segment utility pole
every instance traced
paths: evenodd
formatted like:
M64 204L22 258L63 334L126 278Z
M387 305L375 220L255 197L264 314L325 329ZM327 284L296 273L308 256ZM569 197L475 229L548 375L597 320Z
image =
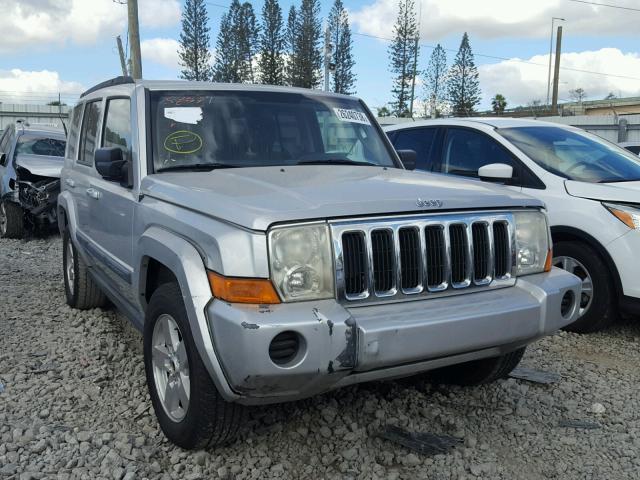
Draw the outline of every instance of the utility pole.
M561 54L562 30L562 26L559 26L557 30L556 48L555 59L554 75L553 84L552 107L553 112L557 113L558 92L559 78L559 74Z
M328 23L325 30L324 51L324 90L328 92L330 89L330 73L332 70L331 59L333 46L331 44L330 39L331 34L329 25Z
M116 38L119 55L121 66L123 76L127 76L128 75L125 57L124 51L121 39L122 38L118 35Z
M137 0L127 0L128 12L129 38L132 67L131 72L133 79L141 79L142 75L141 54L138 15L138 5Z
M564 18L556 17L552 17L550 37L549 59L548 68L547 92L546 99L546 105L549 105L550 97L551 81L552 59L553 38L554 30L554 24L555 20L564 21L566 20Z

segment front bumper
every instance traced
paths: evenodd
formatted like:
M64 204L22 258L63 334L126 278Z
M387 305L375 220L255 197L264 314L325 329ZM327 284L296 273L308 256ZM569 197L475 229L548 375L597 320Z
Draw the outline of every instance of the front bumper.
M235 401L248 404L264 404L298 399L357 382L405 376L448 365L505 354L559 329L575 320L578 311L575 301L565 316L561 315L562 298L571 290L574 299L580 298L580 282L577 277L555 268L552 272L519 278L514 287L408 302L348 308L332 300L265 306L232 305L215 299L208 305L207 318L217 354L230 388L241 397ZM269 357L269 344L276 335L286 331L296 332L301 340L299 353L289 364L277 366Z
M610 255L618 271L622 287L622 294L629 298L630 303L636 303L632 299L640 299L640 277L638 274L637 252L640 251L640 232L635 230L631 230L607 245L606 248Z

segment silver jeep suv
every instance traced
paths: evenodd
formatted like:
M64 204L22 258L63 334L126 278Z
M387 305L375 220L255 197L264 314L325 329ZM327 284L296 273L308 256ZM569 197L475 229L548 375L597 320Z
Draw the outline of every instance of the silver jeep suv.
M120 77L86 91L73 113L58 205L59 225L64 240L64 275L67 301L73 308L94 308L110 299L143 333L147 381L155 412L168 439L187 449L231 440L241 424L245 405L290 401L359 382L430 373L436 380L472 385L504 377L517 365L527 344L574 321L580 292L580 279L551 266L551 241L542 202L496 186L407 171L362 100L301 89L201 83L138 81ZM416 156L406 150L400 154L407 164Z

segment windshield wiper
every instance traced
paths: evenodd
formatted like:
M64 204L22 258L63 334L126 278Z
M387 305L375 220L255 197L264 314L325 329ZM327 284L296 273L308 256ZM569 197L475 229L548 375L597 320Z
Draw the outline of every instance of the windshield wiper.
M640 178L616 178L612 179L606 179L600 180L596 183L616 183L633 182L640 181Z
M187 170L210 171L216 169L239 168L239 166L230 164L210 163L198 163L194 164L180 164L159 168L154 171L157 173L172 171Z
M326 158L324 159L317 159L305 160L297 162L296 165L347 165L370 166L382 166L371 162L363 162L345 159L337 158Z

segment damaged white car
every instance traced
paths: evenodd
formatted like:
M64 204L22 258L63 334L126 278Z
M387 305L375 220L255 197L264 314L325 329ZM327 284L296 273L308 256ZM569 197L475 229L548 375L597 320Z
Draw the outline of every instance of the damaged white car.
M60 190L60 173L63 165L66 141L64 131L45 126L18 122L7 127L0 137L0 238L21 238L25 230L45 232L57 225L56 212L57 197Z

